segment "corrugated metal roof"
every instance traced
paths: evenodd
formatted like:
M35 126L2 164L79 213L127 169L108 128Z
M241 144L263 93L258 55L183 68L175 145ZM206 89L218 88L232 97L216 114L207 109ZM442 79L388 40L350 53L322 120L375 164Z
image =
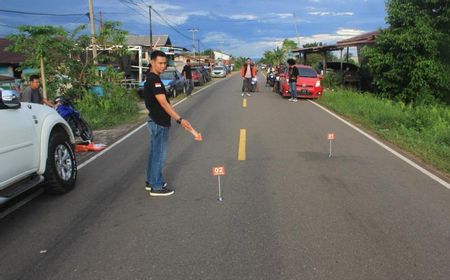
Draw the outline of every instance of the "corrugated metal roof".
M145 46L150 46L150 43L149 36L141 35L128 35L126 38L126 45ZM172 44L169 35L153 35L152 37L152 41L153 45L160 46L171 46Z
M9 46L12 42L6 39L1 38L0 41L0 63L5 64L18 64L24 61L26 57L22 55L17 53L10 52L5 50L5 48Z

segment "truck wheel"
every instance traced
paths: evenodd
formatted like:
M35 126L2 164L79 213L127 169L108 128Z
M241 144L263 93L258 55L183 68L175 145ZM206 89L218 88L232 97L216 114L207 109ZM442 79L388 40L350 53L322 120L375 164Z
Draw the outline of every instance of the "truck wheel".
M77 174L77 165L75 156L71 145L69 141L69 137L63 132L57 131L51 134L48 147L48 155L46 165L46 170L44 175L47 185L46 192L54 194L62 194L70 191L75 185Z

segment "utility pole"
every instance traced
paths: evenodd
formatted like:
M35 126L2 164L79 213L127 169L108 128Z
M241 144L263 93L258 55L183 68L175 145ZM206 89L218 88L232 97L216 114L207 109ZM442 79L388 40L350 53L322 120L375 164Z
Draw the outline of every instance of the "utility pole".
M89 11L90 25L92 38L91 41L93 49L93 56L94 64L97 64L97 50L95 34L94 11L93 13L93 0L89 0Z
M149 10L149 33L150 39L149 37L150 41L150 55L151 53L153 48L152 33L152 19L151 14L152 6L150 5L148 6Z
M100 34L103 27L102 12L101 10L99 13L99 32Z
M197 28L192 28L188 30L191 32L192 32L192 40L193 54L195 58L195 32L197 32L200 30Z
M301 48L300 42L300 38L298 30L297 22L297 18L296 17L295 12L293 12L294 21L296 32L297 39L298 43L298 48Z
M200 42L200 39L197 39L197 50L200 54L200 44L199 46Z

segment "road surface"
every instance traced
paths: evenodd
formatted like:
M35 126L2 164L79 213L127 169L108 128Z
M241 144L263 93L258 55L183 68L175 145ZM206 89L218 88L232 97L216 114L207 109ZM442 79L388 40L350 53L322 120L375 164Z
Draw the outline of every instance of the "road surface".
M76 189L64 196L41 195L0 221L0 279L220 279L450 279L450 191L307 100L295 104L279 97L261 84L261 92L246 98L246 108L240 95L241 78L235 75L208 88L177 106L176 110L202 132L204 141L199 143L174 123L171 131L168 156L164 172L168 182L176 191L172 197L151 198L144 189L148 133L144 127L80 170ZM211 175L211 166L226 166L227 174L221 178L224 200L219 203L217 178ZM336 134L331 159L327 137L329 131ZM245 140L240 134L245 129Z

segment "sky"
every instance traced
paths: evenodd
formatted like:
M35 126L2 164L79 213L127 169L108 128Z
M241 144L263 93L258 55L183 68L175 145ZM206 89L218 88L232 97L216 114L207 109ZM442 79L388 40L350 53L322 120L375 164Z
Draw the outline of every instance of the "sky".
M148 6L151 5L158 13L152 12L152 27L154 35L166 34L170 36L173 45L192 49L192 28L198 29L194 38L200 40L199 46L201 51L207 48L223 51L234 56L253 57L261 57L264 51L276 48L284 39L289 38L302 45L306 43L321 42L327 44L385 27L385 0L290 0L278 1L256 0L196 0L93 0L97 26L100 10L103 20L120 21L129 34L149 35L149 23ZM85 15L88 11L88 0L42 0L37 2L33 0L0 0L0 10L12 10L24 12L55 14L62 14L66 16L30 15L11 13L0 11L0 37L16 32L15 27L21 25L59 25L71 31L81 24L89 24L89 18Z

